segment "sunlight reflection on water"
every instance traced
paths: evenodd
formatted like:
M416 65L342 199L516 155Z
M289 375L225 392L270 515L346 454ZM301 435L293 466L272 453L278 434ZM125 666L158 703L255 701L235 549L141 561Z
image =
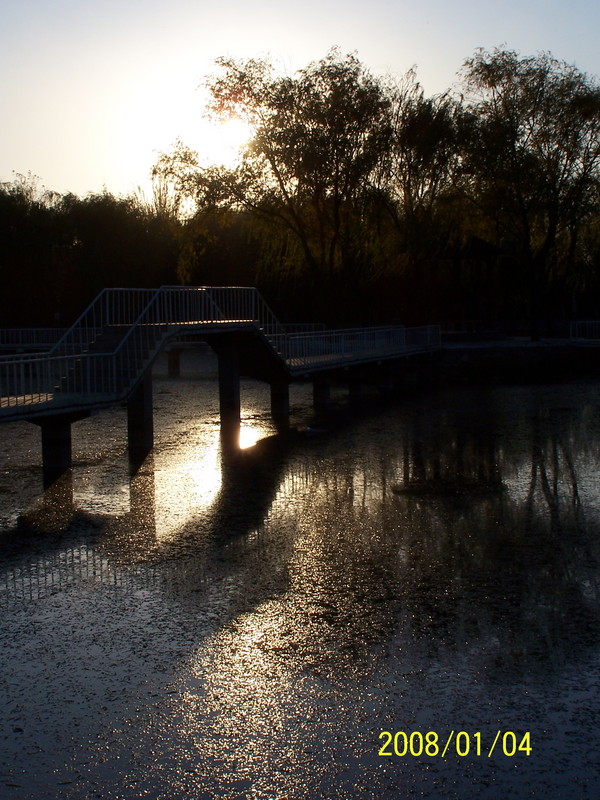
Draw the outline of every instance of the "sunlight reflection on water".
M23 798L78 798L99 790L104 798L271 797L384 799L401 797L534 797L558 788L582 796L597 796L600 738L594 715L600 680L600 480L597 467L600 421L594 386L445 391L347 418L319 424L320 435L274 436L264 386L245 384L245 446L232 456L221 449L214 385L159 378L155 383L157 446L135 475L128 477L119 413L80 428L70 508L68 486L56 496L51 529L39 498L30 508L35 463L24 454L4 455L7 493L2 510L18 518L19 530L6 530L0 579L2 671L11 699L2 731L6 757L2 775L25 786ZM382 759L377 756L380 730L481 730L486 737L498 728L532 732L536 753L529 759ZM308 415L311 387L297 387L296 408ZM101 428L113 437L103 451Z
M239 445L240 449L246 449L253 446L262 438L267 435L267 430L256 425L252 426L246 424L241 426L240 430Z
M221 487L220 439L218 430L212 430L199 442L192 437L187 438L184 446L159 457L154 474L156 498L156 535L159 540L170 535L182 527L190 518L206 509L213 502Z

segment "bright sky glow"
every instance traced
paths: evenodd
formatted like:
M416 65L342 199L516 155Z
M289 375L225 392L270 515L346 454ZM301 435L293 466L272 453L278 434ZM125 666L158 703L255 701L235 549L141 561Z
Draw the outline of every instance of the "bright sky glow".
M301 4L287 0L260 0L211 5L200 0L62 0L2 0L0 95L2 114L0 129L0 181L12 181L15 172L37 174L46 188L83 195L106 188L115 194L129 194L139 186L148 187L149 172L160 151L168 150L177 138L200 152L201 160L230 163L233 147L243 143L245 133L219 129L202 118L207 92L200 87L219 56L248 57L269 55L287 74L321 57L335 44L344 52L354 52L376 74L403 74L414 65L427 93L439 93L453 85L463 61L479 47L507 46L528 55L544 49L594 75L600 75L597 33L600 29L600 4L594 0L505 0L501 4L476 0L420 0L374 0L366 5L353 0L309 0Z

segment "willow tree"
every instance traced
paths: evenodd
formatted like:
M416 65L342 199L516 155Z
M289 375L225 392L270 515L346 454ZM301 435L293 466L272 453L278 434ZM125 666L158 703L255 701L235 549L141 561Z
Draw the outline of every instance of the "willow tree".
M402 294L409 304L414 319L426 319L441 311L447 301L449 285L453 292L456 287L456 275L449 273L447 267L448 244L454 223L451 208L455 174L458 163L456 134L459 104L447 94L427 98L413 71L409 71L392 91L392 127L388 153L382 162L377 182L383 207L387 209L395 234L395 277L401 276Z
M371 193L371 179L388 148L390 133L390 99L385 87L352 55L341 56L336 50L292 76L278 76L269 60L218 59L220 72L207 81L212 97L211 111L217 118L239 117L248 121L254 133L235 168L214 167L199 170L194 154L182 147L175 153L163 158L157 167L180 181L181 190L193 195L201 207L249 209L270 228L271 248L278 251L277 259L300 265L314 286L351 271L365 260L370 240L365 230Z
M380 179L393 221L403 235L407 251L421 250L423 236L430 238L436 226L435 220L441 198L452 191L458 163L457 142L457 121L459 107L455 100L446 94L428 98L413 74L410 70L392 94L392 132L388 156L382 164L382 174Z
M546 53L531 57L522 57L510 50L480 51L464 65L465 109L463 136L463 187L480 212L493 223L498 242L525 278L534 335L537 334L541 296L557 271L573 263L580 231L594 208L600 168L600 86L574 67Z

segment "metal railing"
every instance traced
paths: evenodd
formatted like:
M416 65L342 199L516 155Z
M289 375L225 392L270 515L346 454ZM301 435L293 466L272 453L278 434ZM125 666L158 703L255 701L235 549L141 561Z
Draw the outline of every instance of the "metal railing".
M6 328L0 330L0 349L7 350L34 350L45 351L53 347L66 331L66 328Z
M323 332L327 330L327 326L323 323L284 323L280 326L286 334L293 334L308 333Z
M145 289L125 289L116 288L102 290L99 294L51 349L50 354L55 356L86 353L97 340L100 335L110 327L124 335L153 297L157 290Z
M365 359L369 357L383 357L409 350L414 352L440 347L441 335L439 326L425 326L413 328L406 328L402 326L384 327L358 328L300 334L292 334L269 337L290 367L313 366L317 363Z
M441 347L441 327L438 325L425 325L406 328L406 345L412 347L437 348Z
M600 321L578 321L576 322L572 322L570 328L570 334L571 338L600 339Z
M201 287L192 289L184 287L160 287L132 324L111 356L111 360L113 373L111 377L112 391L123 398L142 372L153 359L165 339L181 328L188 330L194 326L224 321L222 313L215 305L210 295Z
M254 321L267 337L285 333L285 326L282 325L257 289L253 287L204 287L205 291L209 293L215 304L223 314L223 318L233 321Z
M176 330L213 322L223 322L223 316L208 293L201 288L163 287L158 290L131 290L131 295L127 297L128 290L105 290L66 333L48 355L0 358L0 409L23 407L24 413L35 404L51 402L55 406L64 406L83 401L119 401L125 397L166 338ZM115 309L109 309L108 302L112 298L115 302Z
M116 403L126 399L142 373L152 361L167 338L194 331L199 326L250 323L263 333L266 342L284 362L292 374L306 368L321 369L338 363L390 357L407 352L420 352L440 347L440 326L359 328L331 331L287 332L255 288L239 287L188 287L164 286L156 290L134 289L105 289L47 354L0 357L0 411L30 414L42 404L48 404L53 408Z

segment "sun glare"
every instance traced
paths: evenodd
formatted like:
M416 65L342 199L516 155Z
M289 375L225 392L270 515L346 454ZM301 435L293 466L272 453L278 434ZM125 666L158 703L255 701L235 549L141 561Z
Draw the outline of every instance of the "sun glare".
M223 121L216 121L206 120L199 131L197 149L200 163L207 166L217 166L234 167L241 156L244 147L251 139L253 132L252 126L247 122L237 117Z
M255 445L266 433L258 427L253 427L249 425L241 425L240 432L239 443L240 449L246 449Z

